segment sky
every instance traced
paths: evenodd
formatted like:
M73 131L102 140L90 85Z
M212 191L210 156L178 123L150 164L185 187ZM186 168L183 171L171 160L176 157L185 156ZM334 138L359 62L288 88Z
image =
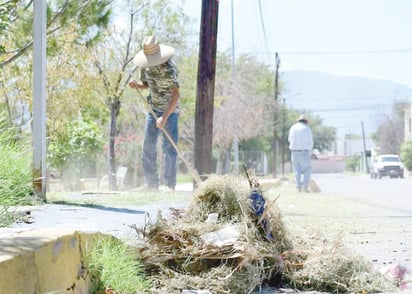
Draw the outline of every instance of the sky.
M412 87L412 0L219 0L218 39L218 50L232 52L232 25L231 8L233 2L235 54L248 53L273 66L275 65L274 53L278 51L281 61L280 71L305 70L324 72L340 76L356 76L388 80ZM195 27L200 28L201 4L203 0L186 0L185 9L187 14L196 19Z
M219 0L218 39L218 51L232 53L232 3L233 5L233 30L235 55L245 53L255 56L275 69L275 53L278 52L280 59L280 73L293 70L316 71L337 76L358 77L390 81L412 88L412 0ZM361 133L360 120L367 119L366 127L367 133L374 133L379 119L378 111L391 112L393 102L388 100L388 104L385 110L377 109L372 100L370 111L357 112L347 110L347 105L342 105L342 110L315 113L324 118L327 125L335 126L342 137L346 133ZM196 19L194 25L199 31L202 0L186 0L185 9L187 14ZM284 98L295 107L304 96L292 89L284 89ZM375 95L389 95L385 94L377 94L375 89L371 89L371 93L358 99L370 100ZM412 91L403 93L400 99L412 101ZM327 99L337 99L343 97L330 97Z

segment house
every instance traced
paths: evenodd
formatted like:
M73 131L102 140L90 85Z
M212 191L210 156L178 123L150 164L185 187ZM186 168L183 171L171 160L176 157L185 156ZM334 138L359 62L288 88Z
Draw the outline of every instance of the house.
M412 117L411 119L412 111L412 104L409 104L405 107L404 112L404 141L407 141L412 140Z

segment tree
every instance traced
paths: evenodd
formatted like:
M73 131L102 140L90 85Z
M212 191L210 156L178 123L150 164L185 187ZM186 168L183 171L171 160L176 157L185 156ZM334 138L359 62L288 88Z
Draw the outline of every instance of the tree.
M395 154L399 154L404 134L404 107L409 103L402 101L396 101L393 105L390 114L383 113L378 117L381 117L381 120L378 126L376 134L375 133L373 137L379 149L379 153L383 154L386 153Z
M16 8L21 1L15 0L8 0L10 1L5 1L2 3L0 3L0 35L1 37L8 28L15 18L16 16L15 12ZM0 43L0 54L6 53L5 52L5 48L4 44ZM2 38L0 38L1 41L3 42Z
M197 48L189 47L184 49L184 53L179 55L177 59L177 63L179 67L180 99L181 105L182 105L181 112L179 116L179 145L183 144L192 150L194 146L194 121L196 98L196 87L197 65L198 55Z
M94 72L90 70L89 58L83 44L78 43L79 36L77 31L73 30L69 25L60 29L67 33L50 36L55 43L59 44L58 51L54 51L48 56L47 69L48 78L47 81L47 135L52 140L61 132L63 132L67 123L80 116L100 120L95 116L93 117L89 114L104 112L100 111L92 111L96 109L96 76ZM10 125L23 129L27 127L31 118L32 100L31 77L32 73L31 68L31 57L28 55L21 55L18 60L3 67L0 71L0 96L4 102L9 118Z
M402 160L403 163L407 169L407 170L412 171L412 141L409 140L402 143L401 147L400 156Z
M213 138L213 143L218 149L218 156L217 173L223 173L223 167L226 151L233 143L235 138L241 141L262 135L269 129L273 129L273 119L269 119L273 114L273 103L270 97L273 90L273 74L268 65L258 62L255 58L245 55L240 57L236 62L236 72L232 74L231 62L228 56L223 55L219 55L218 69L216 83L216 90Z
M79 109L84 109L90 95L91 81L87 76L89 66L84 59L84 46L97 41L100 34L100 30L108 24L110 13L109 0L100 1L96 0L76 1L48 1L48 10L47 31L48 37L47 52L48 56L47 69L48 74L47 93L48 100L47 105L47 127L48 137L53 138L60 128L75 117L79 117ZM32 42L33 1L19 0L5 2L0 5L0 22L6 25L0 25L0 42L4 50L0 52L0 95L7 110L9 124L21 129L26 129L31 118L32 76L32 59L30 53ZM89 87L81 87L84 85L90 85Z
M314 145L314 149L318 150L321 154L322 152L331 150L333 144L336 140L336 127L323 126L323 119L318 116L310 116L309 118L311 129L312 127Z
M47 9L47 36L50 37L48 43L48 54L56 54L61 44L55 41L54 37L61 35L60 41L64 40L66 34L75 32L78 37L76 41L83 44L91 44L99 39L101 29L107 27L111 14L110 5L113 0L70 0L56 1L49 1ZM0 45L0 68L11 63L28 52L33 45L32 34L32 24L33 4L33 0L12 0L0 5L0 30L1 34Z
M260 62L252 56L242 55L236 61L236 72L232 72L231 56L220 52L217 57L217 67L215 93L213 143L217 157L216 173L223 173L225 169L225 162L228 162L227 151L232 145L235 137L239 139L242 150L256 151L249 149L258 146L262 150L269 153L271 147L274 126L279 129L277 141L287 149L287 133L290 126L294 123L301 112L296 110L286 108L282 104L278 112L279 116L285 114L285 120L278 119L279 125L273 126L275 102L273 98L274 80L274 72L269 66ZM321 117L309 115L315 143L315 148L322 152L331 148L336 136L336 130L332 127L324 126ZM192 137L188 133L187 137Z

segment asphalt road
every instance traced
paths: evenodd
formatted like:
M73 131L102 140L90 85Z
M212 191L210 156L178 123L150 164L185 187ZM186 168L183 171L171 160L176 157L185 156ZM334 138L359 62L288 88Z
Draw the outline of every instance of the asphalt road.
M371 179L369 175L353 176L341 174L316 174L312 176L322 188L322 192L327 193L341 195L345 197L349 197L355 199L360 199L374 205L383 207L387 209L392 209L394 213L405 214L412 216L412 177L407 177L403 179L391 179L387 177L383 177L382 179Z
M412 177L407 177L403 179L390 179L386 177L379 179L371 179L369 175L353 176L341 174L314 174L313 178L322 190L322 194L330 195L328 197L345 198L352 207L340 209L353 210L353 218L350 213L346 218L340 220L345 226L347 232L346 243L352 248L365 256L379 268L386 265L398 263L406 266L412 274Z

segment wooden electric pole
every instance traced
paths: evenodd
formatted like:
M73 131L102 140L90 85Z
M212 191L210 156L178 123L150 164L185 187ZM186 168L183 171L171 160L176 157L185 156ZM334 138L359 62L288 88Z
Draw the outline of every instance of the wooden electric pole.
M286 105L285 98L283 98L282 117L282 138L281 149L282 167L282 180L286 179L285 178L285 157L286 131Z
M278 118L278 103L279 85L278 87L279 73L280 59L278 55L278 52L276 52L275 57L276 68L275 73L275 88L274 115L274 119L273 144L272 149L273 147L273 151L272 170L273 178L277 178L277 156L278 152L277 131L279 125Z
M197 88L195 119L194 165L201 178L204 179L212 173L212 150L214 99L216 58L217 44L218 16L219 0L202 0L202 7L200 31L199 58L198 65Z

